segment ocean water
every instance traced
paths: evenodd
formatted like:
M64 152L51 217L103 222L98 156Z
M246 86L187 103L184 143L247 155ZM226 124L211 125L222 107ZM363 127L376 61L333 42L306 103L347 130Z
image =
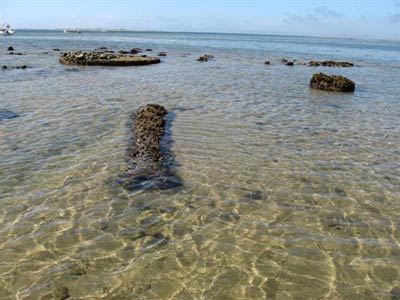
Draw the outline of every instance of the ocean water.
M213 299L400 299L400 43L391 42L299 37L216 34L124 32L69 34L52 31L18 31L14 37L0 37L0 65L28 65L26 70L0 70L0 110L13 111L12 118L0 118L0 299L113 299ZM126 190L118 184L119 175L127 170L131 115L141 104L159 103L168 109L174 163L171 167L183 181L182 187L169 190ZM56 51L91 50L102 46L117 50L137 47L167 52L161 64L143 67L76 67L60 65ZM357 85L355 93L343 94L310 90L308 86L312 74L320 71L350 77ZM282 57L302 61L331 59L353 61L354 68L314 68L298 65L290 67L281 64ZM204 64L195 59L205 53L214 55L215 59ZM7 55L8 45L25 55Z

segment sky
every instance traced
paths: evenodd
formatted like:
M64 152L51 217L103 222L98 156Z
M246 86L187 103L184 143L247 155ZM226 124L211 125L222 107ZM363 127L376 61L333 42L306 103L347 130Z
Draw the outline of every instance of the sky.
M400 0L330 0L212 0L0 0L0 22L6 21L16 28L61 28L72 27L167 31L244 33L325 36L400 40Z

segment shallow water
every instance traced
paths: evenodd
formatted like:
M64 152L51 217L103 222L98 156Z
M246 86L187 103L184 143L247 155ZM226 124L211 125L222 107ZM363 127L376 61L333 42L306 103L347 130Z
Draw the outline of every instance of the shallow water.
M29 65L27 70L0 70L0 109L13 111L19 117L0 120L0 299L346 299L400 299L400 107L399 103L400 43L272 36L152 33L87 33L72 35L54 32L25 32L0 39L0 65ZM171 134L176 174L184 181L183 188L163 191L127 191L118 184L119 175L127 170L127 149L130 143L129 118L138 106L149 102L163 104L172 114ZM74 67L58 65L59 53L51 50L91 50L104 45L115 50L139 47L169 52L160 65L126 68ZM358 84L354 94L329 93L310 90L308 84L312 74L319 71L347 76ZM327 59L350 60L357 65L353 68L310 68L306 66L287 67L279 63L282 57L306 61ZM195 62L197 56L212 53L217 59L204 63ZM7 55L6 48L11 45L24 56ZM263 65L268 59L272 66Z

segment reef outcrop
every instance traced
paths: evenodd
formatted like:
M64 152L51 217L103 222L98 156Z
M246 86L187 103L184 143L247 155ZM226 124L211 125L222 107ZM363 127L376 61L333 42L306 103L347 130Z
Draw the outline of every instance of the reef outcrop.
M354 65L354 64L350 62L332 61L320 61L322 62L314 61L310 61L309 64L310 67L317 67L321 66L326 67L353 67Z
M63 64L74 65L102 66L138 66L154 64L160 63L160 59L151 57L142 57L130 55L122 54L111 54L92 52L87 53L79 51L75 52L65 53L60 57L59 62Z
M318 74L314 74L310 82L310 87L316 89L329 91L342 92L354 92L355 90L355 83L351 80L343 76L334 75L332 76L327 75L323 73L316 73Z
M132 133L132 144L129 150L130 166L124 177L127 177L122 181L124 187L130 190L155 188L162 189L166 189L178 187L182 185L181 180L173 174L172 167L174 160L173 156L169 148L170 144L165 140L168 111L164 107L157 104L150 104L139 107L133 118Z

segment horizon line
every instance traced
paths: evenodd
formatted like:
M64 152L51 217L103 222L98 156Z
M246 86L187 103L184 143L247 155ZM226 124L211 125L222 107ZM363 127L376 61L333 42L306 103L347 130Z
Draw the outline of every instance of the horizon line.
M86 28L82 27L57 27L55 28L16 28L13 30L38 31L61 31L65 29L78 29L82 31L95 32L105 30L107 31L103 33L110 32L130 32L153 33L179 33L202 34L221 34L244 35L273 36L301 37L312 38L340 39L348 40L367 41L392 42L399 43L400 41L396 39L378 38L359 37L341 36L329 35L325 36L321 35L307 35L301 34L279 33L266 33L236 32L198 31L190 31L150 30L143 29L139 30L122 28L117 29L117 28L91 27Z

